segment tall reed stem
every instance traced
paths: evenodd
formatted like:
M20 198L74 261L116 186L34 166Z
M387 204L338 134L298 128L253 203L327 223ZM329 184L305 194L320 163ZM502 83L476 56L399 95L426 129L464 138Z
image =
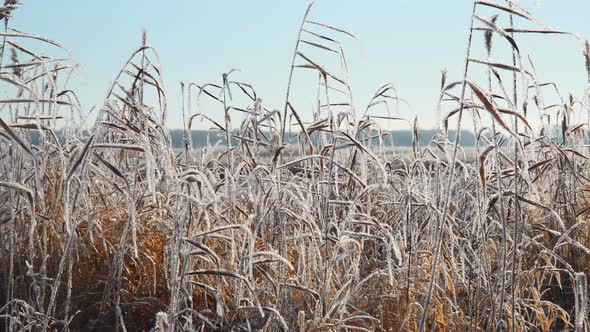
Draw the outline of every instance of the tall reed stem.
M444 230L446 218L452 193L452 185L454 177L458 149L460 142L461 121L464 108L465 108L465 99L467 83L467 77L469 68L474 22L474 17L477 3L473 0L472 10L470 20L470 27L468 33L467 47L464 65L463 79L461 86L460 109L458 115L453 152L450 164L450 169L445 189L445 198L443 204L442 215L437 216L437 230L435 240L435 252L430 271L429 286L423 306L423 310L420 321L419 327L419 331L424 331L426 321L428 314L428 309L436 281L438 262L442 248L442 241L445 234Z

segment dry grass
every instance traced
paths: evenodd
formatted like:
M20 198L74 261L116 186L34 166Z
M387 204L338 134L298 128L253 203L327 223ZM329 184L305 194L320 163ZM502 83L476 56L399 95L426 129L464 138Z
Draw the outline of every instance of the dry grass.
M514 4L475 0L462 81L450 82L444 71L438 110L444 113L444 129L426 145L420 145L418 123L410 121L415 137L413 149L391 154L389 133L378 125L380 119L400 120L388 110L401 100L391 84L380 87L365 110L355 110L341 40L355 35L335 26L313 20L312 4L308 7L299 32L283 112L267 111L251 85L236 80L234 70L222 75L220 83L182 84L185 131L199 118L210 122L213 129L225 131L227 144L196 153L188 137L181 153L173 152L166 123L166 97L156 52L145 37L116 77L94 126L85 130L76 124L81 115L78 99L67 83L76 66L59 42L10 29L10 16L19 3L7 0L2 15L5 25L2 44L12 52L1 57L0 79L14 97L0 101L0 329L10 331L64 330L193 331L345 331L588 330L587 276L590 265L590 195L588 134L590 94L564 99L554 83L538 81L531 61L518 46L519 35L561 33L539 23L530 13ZM300 70L314 71L318 75L316 103L312 119L303 119L288 98ZM479 142L473 147L462 147L447 138L448 121L456 121L458 133L467 126L461 120L467 112L474 114L473 128ZM57 57L42 56L18 43L27 38L53 47ZM327 53L342 65L335 69L314 60L319 53ZM535 131L529 124L533 110L540 114L543 129ZM470 74L475 66L487 67L487 81ZM507 43L512 50L507 54L493 51L495 43ZM561 104L545 105L543 95L561 97ZM214 122L207 114L223 111L224 123ZM31 132L41 132L40 144L32 145ZM286 135L296 135L297 143L285 147ZM490 19L479 14L482 8L496 12ZM489 59L476 59L477 49L484 49ZM583 49L590 78L588 42ZM467 148L475 153L467 162L463 154ZM218 108L203 107L206 98Z

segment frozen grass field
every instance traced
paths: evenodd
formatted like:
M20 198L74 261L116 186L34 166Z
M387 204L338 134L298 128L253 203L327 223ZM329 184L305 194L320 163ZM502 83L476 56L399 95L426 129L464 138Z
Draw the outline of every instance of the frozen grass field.
M590 94L574 96L558 89L556 83L537 79L533 54L523 54L518 42L528 35L579 37L544 26L530 12L511 1L475 0L467 37L463 71L432 77L440 83L440 99L435 101L442 119L439 130L425 138L416 119L400 119L386 107L400 101L393 85L382 85L363 108L354 107L346 66L333 68L317 58L346 63L340 40L356 37L344 28L309 19L314 7L304 7L290 69L284 104L267 109L253 87L232 71L222 74L217 82L182 83L182 108L185 133L192 132L194 121L203 121L229 143L198 147L184 134L184 147L173 147L167 122L168 110L159 59L145 34L113 81L95 122L86 129L76 125L82 111L74 87L68 84L77 66L57 40L11 28L11 17L18 14L16 0L7 0L0 14L7 29L1 32L0 83L10 96L0 100L0 331L588 331L588 274L590 270L590 149L588 142ZM297 83L294 75L303 71L317 75L317 95L310 96L316 106L305 119L290 101L290 91ZM395 137L382 121L406 121L413 142L404 147L390 146ZM580 69L590 74L590 43L580 39ZM449 132L473 132L475 143L467 146ZM548 97L559 99L557 104L544 104ZM220 122L212 114L223 114Z

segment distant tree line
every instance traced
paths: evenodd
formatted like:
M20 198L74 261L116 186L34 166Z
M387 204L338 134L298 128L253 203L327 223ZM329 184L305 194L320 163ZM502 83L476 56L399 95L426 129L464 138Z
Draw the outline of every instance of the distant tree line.
M192 130L192 143L195 148L199 148L204 147L208 144L214 145L218 144L225 145L225 135L222 131L216 130L207 131L205 130ZM412 146L414 138L412 132L408 130L389 131L392 134L395 146L402 147ZM174 129L170 131L170 138L173 148L184 148L184 135L182 129ZM476 140L472 132L462 130L460 142L462 146L472 146ZM428 144L431 139L437 134L437 130L421 130L419 137L421 145ZM36 146L40 140L40 135L38 131L31 130L31 142ZM288 135L289 143L295 143L296 139L295 134ZM449 140L454 143L455 132L449 130ZM55 133L59 139L63 141L63 130L59 130ZM391 142L389 137L385 135L385 144L390 146ZM312 136L312 140L317 139L317 136ZM373 143L378 144L376 138Z

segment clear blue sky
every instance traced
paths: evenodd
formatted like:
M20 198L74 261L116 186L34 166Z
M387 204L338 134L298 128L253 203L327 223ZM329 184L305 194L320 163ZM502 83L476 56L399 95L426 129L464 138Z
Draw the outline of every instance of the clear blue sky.
M112 79L131 51L139 45L142 28L148 30L148 40L160 53L169 103L169 128L181 128L179 82L219 82L222 73L232 68L241 69L233 78L252 83L268 109L281 109L297 30L307 1L299 0L254 0L250 1L226 0L202 1L105 0L101 1L63 0L40 1L24 0L24 4L16 13L12 23L16 28L50 37L63 42L82 65L73 87L78 92L85 110L100 105ZM344 45L349 59L350 77L357 106L361 108L380 84L391 82L398 88L399 94L411 104L412 109L402 109L402 115L417 115L422 128L435 127L435 103L439 90L440 70L447 66L451 78L460 79L471 4L468 0L420 0L318 0L312 12L312 18L345 28L358 35L359 41L350 40ZM581 43L570 37L527 37L524 43L526 53L531 53L543 80L557 81L563 90L580 95L585 87L586 75L581 54ZM590 36L588 20L590 0L543 0L538 3L528 0L520 2L547 25L559 29L576 32L585 37ZM296 77L295 86L302 85L296 98L300 112L308 118L313 94L302 93L309 82ZM213 109L216 118L220 118L218 109Z

